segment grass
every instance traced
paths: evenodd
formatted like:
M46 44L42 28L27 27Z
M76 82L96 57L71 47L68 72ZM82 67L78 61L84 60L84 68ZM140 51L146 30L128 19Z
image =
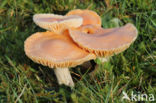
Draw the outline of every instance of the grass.
M124 91L130 95L132 91L136 93L140 92L148 94L154 94L156 100L156 30L156 1L154 0L85 0L35 0L34 2L29 0L0 0L0 103L41 103L45 102L52 103L52 102L59 103L73 103L89 103L87 102L96 103L132 103L135 101L129 101L127 100L121 101L121 97L123 96L122 91ZM107 28L121 26L129 22L134 24L137 28L139 34L137 40L131 45L129 49L118 55L111 57L109 61L103 64L96 60L100 67L98 71L93 78L88 75L88 70L82 70L79 66L75 68L71 69L72 75L74 79L76 85L74 89L70 89L70 88L63 85L62 86L58 86L53 70L51 69L32 62L29 58L27 58L24 52L23 47L24 40L33 33L40 31L45 31L34 24L32 20L32 16L37 13L49 13L64 14L71 10L77 8L86 9L90 9L95 11L101 16L102 20L102 27ZM146 101L144 102L151 103Z

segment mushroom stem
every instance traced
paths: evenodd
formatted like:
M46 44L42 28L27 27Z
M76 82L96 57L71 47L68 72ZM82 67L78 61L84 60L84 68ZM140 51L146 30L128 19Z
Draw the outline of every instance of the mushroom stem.
M59 85L63 84L71 87L74 87L74 83L71 76L70 72L68 68L58 68L54 69L55 74L57 78Z
M92 76L93 76L98 72L99 64L97 64L96 63L95 68L91 73L88 74ZM102 57L98 57L98 58L101 62L102 63L106 62L106 60L107 62L109 58Z
M98 57L98 58L101 62L102 63L106 62L106 60L107 62L109 58L102 57Z
M108 57L104 58L106 57L98 57L98 58L101 62L102 63L107 62L109 58ZM96 63L95 70L98 69L99 65L97 64Z

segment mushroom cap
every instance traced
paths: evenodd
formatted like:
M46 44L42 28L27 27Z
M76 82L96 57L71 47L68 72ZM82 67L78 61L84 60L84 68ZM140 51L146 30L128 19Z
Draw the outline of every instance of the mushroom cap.
M75 28L80 27L78 26L82 25L83 21L82 17L76 15L64 16L60 15L48 14L36 14L33 16L33 20L37 26L38 25L40 27L53 32L60 34L65 30L69 28L73 28L71 27Z
M87 52L78 47L72 40L69 36L69 33L65 33L62 35L57 35L57 34L53 32L48 31L46 32L39 32L34 34L27 38L24 45L24 49L27 56L35 62L36 62L43 65L48 66L51 68L60 68L73 67L77 65L81 64L86 61L93 59L97 58L96 57L94 54L90 53Z
M101 26L101 17L95 12L91 10L87 10L86 8L86 10L77 9L69 11L66 15L77 15L82 17L83 19L83 25L85 25L89 24Z
M104 29L100 27L97 29L91 29L93 30L91 34L85 33L87 32L80 31L76 29L70 29L69 32L70 35L75 42L82 48L90 52L95 54L96 56L101 57L108 57L121 52L128 48L133 41L137 38L137 30L133 24L127 23L125 26L117 28L105 29ZM91 35L92 34L94 35Z
M75 29L78 30L87 34L96 34L94 33L99 34L101 34L99 32L104 30L100 27L96 25L88 24L86 25L82 25L79 27ZM106 28L105 31L106 33Z

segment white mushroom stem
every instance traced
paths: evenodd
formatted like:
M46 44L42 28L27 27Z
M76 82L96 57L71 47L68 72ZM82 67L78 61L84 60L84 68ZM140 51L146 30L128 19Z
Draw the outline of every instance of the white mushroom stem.
M95 69L90 73L89 74L89 75L94 76L98 70L99 64L96 64ZM101 63L107 62L109 58L102 57L98 57L98 59L99 59Z
M98 58L101 62L102 63L103 63L109 60L107 59L109 58L99 57Z
M71 76L70 72L68 68L58 68L54 69L55 74L57 78L59 85L63 84L67 86L74 87L74 83Z
M99 59L101 63L107 62L109 58L107 57L108 58L102 57L98 57L98 59ZM95 70L96 71L98 69L99 65L97 64L96 63Z

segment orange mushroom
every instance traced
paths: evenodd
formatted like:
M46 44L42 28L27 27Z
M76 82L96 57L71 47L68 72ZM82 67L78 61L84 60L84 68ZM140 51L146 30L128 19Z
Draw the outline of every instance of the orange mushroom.
M134 25L133 25L129 23L122 27L116 28L106 29L100 28L102 27L89 26L89 28L84 26L82 28L76 29L69 29L70 35L75 42L82 48L90 52L91 53L93 53L104 62L106 59L105 58L109 57L115 54L117 54L127 49L130 45L130 44L134 42L137 37L137 30Z
M36 24L36 25L40 26L40 27L45 29L56 33L59 34L63 33L66 29L71 28L76 28L80 26L81 24L82 26L83 21L82 17L74 15L68 16L57 15L51 14L36 14L33 16L33 20Z
M90 53L87 52L78 47L71 39L69 36L68 32L66 32L61 35L57 35L56 33L47 31L48 32L39 32L32 35L28 38L26 40L24 45L24 49L27 56L35 62L41 64L45 66L49 66L50 68L54 68L54 71L55 73L59 84L64 84L68 86L73 87L74 85L74 83L71 76L68 68L71 67L73 67L81 64L86 61L93 59L97 58L96 57L94 54Z
M83 10L78 9L70 11L66 15L66 16L50 14L37 14L33 16L33 20L38 26L50 31L44 32L40 32L36 33L31 36L25 41L24 48L26 55L35 62L36 62L54 69L57 79L59 84L64 84L73 87L74 83L71 76L68 68L71 67L82 64L84 62L96 58L96 55L102 62L106 61L105 57L106 58L119 53L125 50L134 42L137 37L137 30L134 25L130 24L130 23L125 25L125 26L117 28L105 29L101 28L101 19L99 15L95 12L90 10Z
M72 15L77 15L82 17L83 19L83 25L87 25L90 24L94 25L101 26L101 19L99 15L95 12L91 10L87 10L75 9L77 10L72 10L67 13L66 15L69 15L67 16Z
M96 25L93 25L89 24L87 25L83 25L75 29L77 30L85 33L91 35L97 33L95 34L99 34L100 31L102 31L102 28ZM106 30L105 31L106 33Z

